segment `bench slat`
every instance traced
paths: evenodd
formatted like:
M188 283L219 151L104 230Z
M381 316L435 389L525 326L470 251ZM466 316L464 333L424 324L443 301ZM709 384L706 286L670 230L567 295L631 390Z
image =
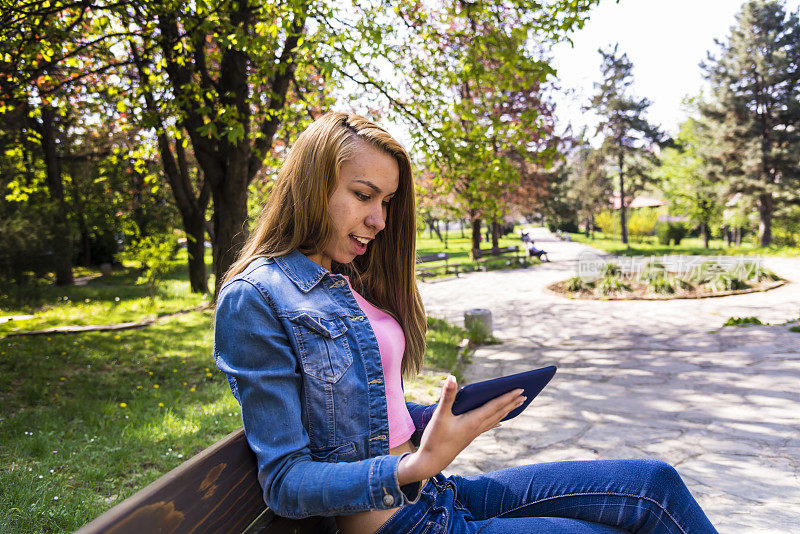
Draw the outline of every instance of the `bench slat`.
M76 534L89 534L112 533L118 534L211 532L220 533L240 533L266 510L257 476L257 466L255 457L247 445L242 427L200 453L78 530Z

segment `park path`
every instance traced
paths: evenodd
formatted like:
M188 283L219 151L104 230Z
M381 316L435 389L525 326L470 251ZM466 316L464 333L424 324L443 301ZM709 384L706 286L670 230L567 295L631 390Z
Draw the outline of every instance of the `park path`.
M575 275L579 256L595 250L577 243L560 241L542 227L531 230L538 247L546 250L552 262L526 269L467 274L454 279L420 285L427 312L462 325L464 310L485 307L493 312L494 333L503 343L478 349L465 373L467 383L552 364L560 368L552 382L523 414L480 437L458 457L447 473L471 474L526 463L567 460L627 458L660 458L674 464L720 533L800 532L800 335L779 324L800 317L800 259L767 258L765 265L793 283L767 292L706 299L659 301L606 301L570 300L545 291L548 284ZM754 316L775 326L720 327L730 316Z

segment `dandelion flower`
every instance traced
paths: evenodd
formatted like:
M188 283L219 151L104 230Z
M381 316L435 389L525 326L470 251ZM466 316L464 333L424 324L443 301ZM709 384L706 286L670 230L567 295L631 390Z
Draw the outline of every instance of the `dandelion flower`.
M137 385L136 388L137 389L142 389L142 386L141 385Z
M194 392L195 391L195 387L191 387L190 390L190 392Z
M160 407L164 407L164 403L163 402L159 402L158 405Z
M154 384L153 387L154 389L158 389L160 386L158 384Z
M206 377L212 377L212 373L208 372L206 373Z
M120 407L124 408L128 406L127 405L125 402L121 402L120 405Z

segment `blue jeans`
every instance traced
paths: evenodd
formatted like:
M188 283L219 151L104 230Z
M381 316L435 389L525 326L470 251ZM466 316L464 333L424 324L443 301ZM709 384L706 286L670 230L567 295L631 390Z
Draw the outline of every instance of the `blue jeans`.
M605 460L549 463L515 467L469 477L438 475L427 482L417 503L402 506L375 534L398 534L405 533L436 534L440 533L525 534L540 533L557 534L612 533L622 532L702 534L717 533L674 468L664 462L653 460Z

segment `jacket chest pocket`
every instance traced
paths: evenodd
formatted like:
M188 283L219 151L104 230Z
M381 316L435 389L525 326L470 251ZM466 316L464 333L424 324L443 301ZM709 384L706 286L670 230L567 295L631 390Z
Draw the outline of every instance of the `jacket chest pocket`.
M351 365L353 360L346 334L348 327L340 317L315 317L304 313L291 318L293 334L297 343L300 358L305 373L311 376L329 383L335 383L340 379Z

